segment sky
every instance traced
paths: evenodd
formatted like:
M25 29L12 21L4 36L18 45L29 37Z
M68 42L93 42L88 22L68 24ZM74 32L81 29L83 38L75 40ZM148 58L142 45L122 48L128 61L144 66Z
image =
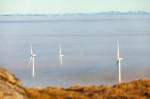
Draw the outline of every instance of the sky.
M150 0L0 0L0 14L12 14L16 13L31 14L53 14L60 13L58 14L65 13L86 13L111 11L123 11L121 12L132 11L141 10L143 11L150 12Z

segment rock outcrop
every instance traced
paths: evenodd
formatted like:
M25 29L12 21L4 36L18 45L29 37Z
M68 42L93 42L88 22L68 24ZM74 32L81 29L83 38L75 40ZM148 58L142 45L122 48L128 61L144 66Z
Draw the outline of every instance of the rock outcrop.
M0 99L29 99L27 95L26 94L26 93L23 87L22 86L21 81L15 77L13 73L9 72L9 71L2 68L0 68Z
M127 83L120 83L116 85L112 86L83 86L85 87L79 86L74 86L69 88L65 88L61 87L60 88L56 87L38 88L31 88L23 87L20 80L15 77L12 73L4 69L0 68L0 99L150 99L150 80L148 79L135 80L131 82Z

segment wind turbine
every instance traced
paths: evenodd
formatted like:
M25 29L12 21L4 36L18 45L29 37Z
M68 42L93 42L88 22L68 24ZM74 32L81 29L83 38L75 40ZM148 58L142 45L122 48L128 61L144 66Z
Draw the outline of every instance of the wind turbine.
M29 69L31 61L33 62L32 64L33 66L32 70L33 69L32 75L34 79L34 57L37 55L35 54L33 54L32 50L32 46L30 41L31 53L31 55L28 67Z
M123 58L120 58L119 55L119 41L117 39L117 48L118 46L117 51L117 64L119 68L119 83L121 83L121 60L123 60Z
M81 56L83 56L83 50L81 48L80 55Z
M59 42L59 55L60 65L62 68L62 57L65 56L61 54L61 46Z

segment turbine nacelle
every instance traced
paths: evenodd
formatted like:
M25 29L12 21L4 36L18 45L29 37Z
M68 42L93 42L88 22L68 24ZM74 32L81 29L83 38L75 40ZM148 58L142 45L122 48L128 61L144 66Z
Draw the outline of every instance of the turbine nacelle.
M123 58L117 58L117 62L123 60Z
M118 60L123 60L123 58L119 58Z
M65 55L60 55L60 57L64 56Z
M37 55L35 54L30 55L33 57L34 57Z

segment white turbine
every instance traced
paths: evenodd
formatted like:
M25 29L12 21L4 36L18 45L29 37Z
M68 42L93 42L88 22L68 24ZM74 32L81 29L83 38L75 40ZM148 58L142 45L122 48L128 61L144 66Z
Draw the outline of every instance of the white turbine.
M61 54L61 46L59 42L59 55L60 65L62 68L62 57L65 56Z
M117 39L117 48L118 46L117 51L117 64L119 68L119 83L121 83L121 60L123 60L123 58L120 58L119 55L119 41Z
M28 67L29 69L31 61L33 62L32 64L33 66L32 70L33 69L32 75L34 79L34 59L34 57L37 55L33 54L32 50L32 46L30 41L31 53L31 55Z

